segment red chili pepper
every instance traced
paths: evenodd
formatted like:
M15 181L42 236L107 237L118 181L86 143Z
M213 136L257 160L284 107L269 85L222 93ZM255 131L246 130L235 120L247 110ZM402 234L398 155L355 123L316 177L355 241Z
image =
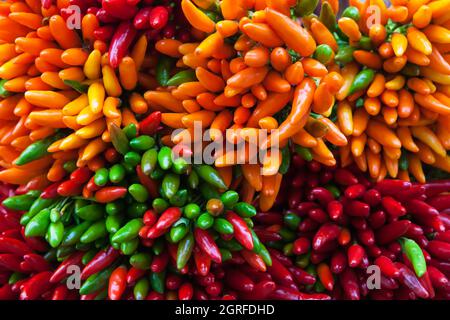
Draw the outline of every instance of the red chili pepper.
M274 257L282 264L287 267L289 267L293 266L293 263L291 259L290 258L279 251L276 250L272 248L268 248L268 250L271 255L271 257Z
M80 194L83 188L82 184L79 183L73 180L69 180L61 183L58 187L57 191L60 196L67 197L76 196Z
M196 242L201 250L202 250L211 257L212 260L217 263L221 263L222 261L222 257L218 247L210 233L208 231L197 228L194 231L194 235Z
M111 41L109 49L109 59L111 67L117 68L120 62L127 52L137 33L137 31L134 27L132 23L128 21L123 21L117 28Z
M314 188L308 193L307 200L310 201L318 200L323 207L327 206L327 204L334 200L333 194L328 190L322 187L317 187L315 188Z
M329 266L325 263L320 263L317 267L317 273L320 280L323 285L328 291L332 291L334 287L334 279Z
M365 252L364 248L358 244L354 244L348 248L347 257L348 255L348 265L352 268L358 267L357 266L361 263L364 256Z
M145 270L138 269L134 267L132 267L128 270L127 274L126 279L127 284L131 286L132 285L133 285L142 277L148 272Z
M419 281L425 289L429 294L429 299L433 299L435 296L435 291L430 278L428 271L426 271L423 275L423 276L419 278Z
M419 199L423 197L427 197L425 195L425 187L420 184L416 184L411 186L412 187L406 190L400 191L394 195L395 198L401 202L405 202L412 199Z
M69 291L66 284L61 284L54 289L53 294L51 300L58 301L68 300L68 297Z
M448 231L442 232L437 233L434 239L450 243L450 230L446 230Z
M344 202L344 209L346 214L351 216L362 217L368 217L370 214L370 206L367 204L361 201L357 200L350 200Z
M271 293L269 298L271 299L278 300L329 300L332 298L331 297L325 294L308 294L300 292L297 290L290 288L280 286L276 286L278 287Z
M81 251L77 251L64 260L53 273L49 281L52 283L57 283L67 277L67 271L68 267L72 265L81 266L81 264L82 258L85 253Z
M101 189L95 193L95 198L97 202L101 203L105 203L112 202L125 196L127 192L127 188L123 187L119 187L113 186L115 187L105 187Z
M101 26L96 28L93 33L95 40L99 40L105 42L109 42L109 40L111 40L114 35L115 29L114 25L104 25L106 26Z
M376 184L375 189L377 189L381 194L386 195L394 195L399 192L407 190L412 186L411 182L400 180L382 180Z
M322 225L315 235L312 242L312 246L314 250L318 250L326 243L333 240L337 239L340 233L340 227L336 225L331 223L327 223L327 224Z
M342 203L336 200L332 200L334 201L329 202L327 206L327 211L330 218L335 221L342 217L343 213L343 207Z
M450 283L448 279L440 270L433 266L427 266L427 273L428 273L433 286L438 289L444 290L445 291L450 292Z
M308 213L308 216L313 220L319 223L320 224L326 223L329 220L328 215L325 211L320 208L313 208L315 209L311 209Z
M161 230L165 230L171 227L175 222L179 220L182 214L181 210L177 207L172 207L167 209L161 214L155 226L157 230L158 229Z
M239 243L245 248L249 250L253 250L254 245L253 240L253 238L249 228L244 220L239 216L235 213L229 210L226 214L226 219L233 225L234 231L234 236Z
M52 271L45 271L35 275L24 284L21 290L20 297L21 300L34 300L40 297L44 293L52 287L52 285L49 281L52 275Z
M310 251L311 242L308 238L304 237L301 237L294 241L292 251L293 254L298 255L304 254Z
M397 218L401 216L406 215L406 210L402 205L400 202L396 201L393 197L389 196L387 196L382 199L381 204L388 214L390 214L392 217Z
M111 15L122 20L128 20L132 18L136 15L138 9L135 5L129 4L127 0L102 0L102 8L103 8Z
M0 236L0 252L5 253L11 253L16 254L21 256L32 252L28 245L23 242L19 240L3 236ZM20 237L20 232L19 235Z
M159 229L154 226L149 229L147 228L149 227L145 226L140 230L140 236L142 236L146 230L148 230L146 235L144 236L149 239L154 239L159 237L166 233L166 230L164 229Z
M49 9L53 3L53 0L41 0L41 4L44 9Z
M298 284L303 285L313 285L316 281L316 277L301 269L297 267L294 266L289 268L288 269L294 277Z
M86 167L81 167L83 168L79 168L72 172L70 176L70 179L77 183L82 184L86 183L91 177L92 176L92 172Z
M363 197L363 201L371 206L375 206L379 204L381 200L381 195L379 191L375 189L371 189L366 191Z
M260 240L261 241L264 243L272 241L278 241L282 240L282 237L278 233L263 229L254 229L255 232Z
M347 268L340 274L339 278L341 286L344 292L346 298L352 300L359 300L360 298L360 287L358 281L358 279L355 273L352 269L348 268Z
M167 251L165 251L160 254L155 256L154 257L150 265L150 271L158 273L164 271L167 266L169 262L169 255Z
M153 29L158 30L164 28L167 24L169 17L169 13L165 6L157 6L153 8L154 9L150 12L149 21L150 25Z
M21 261L21 258L14 254L4 253L0 255L0 267L16 272L21 272L22 270L20 265Z
M211 260L210 256L206 254L196 246L194 248L194 259L196 267L196 269L199 274L199 275L204 276L209 273L211 264Z
M154 210L150 209L145 212L143 217L143 221L145 225L150 227L154 225L156 222L158 218L158 216L156 212Z
M149 23L150 14L153 8L151 7L146 7L141 9L140 9L134 18L133 23L134 27L139 30L147 29L150 28L150 21Z
M347 266L347 257L345 253L341 251L338 251L334 252L331 258L330 265L331 270L334 274L338 274L342 272Z
M431 255L439 259L439 260L450 261L450 243L449 243L442 241L437 240L433 240L428 243L427 249Z
M251 278L246 275L240 271L236 269L231 269L227 271L225 278L225 283L233 289L238 291L245 292L249 292L253 291L255 285Z
M154 112L153 112L149 115L143 120L139 123L139 128L140 134L145 135L152 135L156 133L161 124L161 113L160 111L156 111Z
M349 170L340 168L334 172L334 179L338 184L346 186L358 184L358 179Z
M49 262L40 255L34 253L30 253L23 256L24 262L25 262L31 267L33 271L38 272L47 271L52 269L52 268Z
M372 230L368 228L363 230L358 230L357 234L358 236L359 241L366 246L371 246L375 244L375 236Z
M58 188L61 183L62 182L56 182L44 189L40 196L43 199L52 199L57 197L58 195Z
M122 296L125 291L127 284L126 279L127 275L127 271L126 267L122 266L118 266L111 274L109 279L108 294L109 299L114 300L120 300Z
M272 256L272 266L268 266L267 269L268 273L275 279L279 281L280 284L293 288L297 288L294 281L293 276L289 270L279 261L276 257Z
M414 199L409 201L406 204L406 208L410 214L414 215L415 216L419 216L428 218L434 216L438 216L440 212L433 207L423 201Z
M439 195L432 198L427 201L429 205L433 207L437 210L440 211L450 208L450 194L442 194L444 195Z
M147 190L152 198L157 198L159 194L158 189L158 183L143 173L143 172L140 165L136 165L136 172L138 176L138 178L140 182Z
M302 202L297 206L296 211L300 212L299 213L299 214L304 215L308 214L308 212L312 209L317 208L319 207L317 203L313 202Z
M376 235L377 243L381 245L387 244L397 239L405 234L410 226L411 222L407 220L401 220L397 221L394 221L389 224L384 226L377 230Z
M178 299L181 300L191 300L193 297L194 293L194 289L191 283L187 282L186 282L182 284L178 290Z
M429 197L431 197L440 194L444 192L448 192L449 189L450 191L450 180L441 180L439 181L435 181L424 184L425 190L425 194Z
M412 291L414 292L414 294L421 298L425 299L429 297L429 294L419 281L412 270L407 267L403 264L396 261L395 265L398 269L400 273L398 278L401 283Z
M360 184L357 184L350 186L345 189L344 194L347 198L352 199L356 199L361 197L365 194L366 188L364 185Z
M103 270L113 263L120 255L120 251L113 248L113 247L109 247L105 250L99 251L92 259L83 269L81 275L81 279L87 279L91 275Z

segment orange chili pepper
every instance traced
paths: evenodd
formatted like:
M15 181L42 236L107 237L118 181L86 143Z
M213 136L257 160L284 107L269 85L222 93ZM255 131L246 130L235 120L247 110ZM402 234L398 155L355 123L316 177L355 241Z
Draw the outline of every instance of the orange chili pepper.
M270 62L273 68L278 71L282 72L292 64L292 60L287 50L281 47L276 47L278 48L274 48L270 54Z
M189 0L181 0L181 7L186 18L193 27L204 32L209 33L213 32L215 28L215 24L213 20L212 20L204 13L199 9Z
M380 122L376 121L369 121L366 132L368 135L384 146L395 148L401 148L401 142L393 131L384 124Z
M302 81L304 77L304 70L301 61L297 61L289 66L285 71L284 74L285 79L292 85L297 85L302 82Z
M270 71L265 78L263 82L263 86L269 91L280 93L290 92L291 88L291 86L289 82L282 78L282 77L278 72L274 71Z
M244 58L245 64L250 67L262 67L268 63L269 61L269 57L270 53L268 49L265 47L257 47L253 49L246 52Z
M341 31L352 41L359 41L361 37L362 36L358 25L353 19L345 17L343 17L338 20L338 25Z
M260 43L266 47L272 48L273 47L278 47L283 45L283 41L275 32L272 28L268 25L264 23L248 23L243 26L243 32L251 39L255 41Z

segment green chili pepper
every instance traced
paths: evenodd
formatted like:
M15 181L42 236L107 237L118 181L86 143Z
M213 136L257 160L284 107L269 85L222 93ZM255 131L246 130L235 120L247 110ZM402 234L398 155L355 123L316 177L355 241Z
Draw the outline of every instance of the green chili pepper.
M295 149L296 153L302 157L305 160L309 162L313 160L313 156L312 153L309 148L303 147L304 146L295 145Z
M180 270L186 265L190 258L191 257L195 242L194 239L192 232L189 232L180 242L178 246L177 255L177 259L176 263L177 265L177 269Z
M111 215L106 218L105 225L108 232L109 233L115 234L120 228L122 225L125 219L124 220L124 216L120 215Z
M90 221L86 221L78 225L76 225L67 230L64 234L61 246L70 246L74 245L80 241L81 237L84 233L92 224Z
M188 224L183 223L181 224L180 224L172 226L169 233L170 239L173 243L177 243L186 236L187 232L189 231L188 226Z
M365 50L370 51L372 48L372 42L370 38L371 37L366 36L362 36L359 41L359 47Z
M128 191L137 202L143 203L147 201L149 197L149 194L147 190L143 185L139 184L132 184L128 189Z
M201 211L200 207L197 204L193 203L189 203L184 209L183 213L186 218L191 219L195 219L200 215Z
M162 179L165 174L165 171L158 166L151 172L150 177L150 178L154 180L158 180Z
M120 245L120 250L121 250L123 254L128 256L134 254L136 251L139 245L139 240L140 239L136 238L129 241L121 242Z
M153 253L156 255L160 255L165 249L165 245L164 240L161 236L161 238L157 238L154 243L152 247Z
M123 166L126 172L126 174L134 174L135 172L135 166L133 166L124 161L123 160L120 164Z
M107 215L116 215L123 211L124 207L124 205L122 201L118 200L118 201L108 203L105 207Z
M163 195L168 199L172 198L176 193L177 192L180 185L180 176L176 174L172 173L169 173L165 175L161 185L162 191L162 195Z
M15 162L15 165L20 166L24 165L31 162L42 158L49 154L47 150L50 145L63 137L62 133L57 133L57 134L35 142L28 146L20 155Z
M141 270L148 270L152 261L152 257L151 254L147 253L136 253L130 257L130 264L134 267Z
M236 191L230 190L222 194L220 198L222 202L226 208L232 208L238 203L239 199L239 195Z
M108 282L111 274L114 270L116 268L116 264L113 264L113 265L99 272L88 277L81 287L79 291L80 295L85 295L97 292L99 291L108 285Z
M139 300L137 301L144 300L147 296L149 291L150 285L150 283L148 279L146 278L143 278L139 279L133 289L133 292L135 300Z
M295 232L289 229L283 227L277 232L280 234L284 241L289 242L293 241L296 239L296 235Z
M169 206L169 204L165 199L161 198L157 198L153 200L152 205L153 209L159 214L165 211Z
M200 192L204 199L205 198L206 200L213 199L218 199L220 198L220 194L217 189L213 186L207 183L203 183L199 185Z
M42 210L29 221L25 228L25 236L30 237L39 236L43 236L46 234L48 227L50 223L50 210L51 209L47 208Z
M409 160L408 162L407 152L404 150L402 150L401 156L399 160L399 169L402 170L407 170L409 166Z
M27 212L21 216L20 224L25 225L31 220L32 216L33 217L42 210L46 208L49 208L55 203L56 199L47 199L37 198L33 203Z
M342 16L343 17L351 18L352 19L358 22L360 19L360 14L358 8L357 8L353 6L349 6L343 11Z
M196 81L197 80L195 72L195 70L184 70L179 72L173 76L167 81L166 85L169 86L177 86L186 82Z
M427 269L426 261L422 250L420 246L413 240L406 238L401 238L400 241L403 250L413 266L414 270L416 274L419 278L423 276L426 273Z
M233 208L233 209L236 213L242 217L246 218L250 218L255 216L257 213L257 212L256 208L249 204L244 202L238 202Z
M149 175L152 173L152 172L156 167L158 156L158 151L155 149L150 149L145 152L142 156L141 161L141 168L144 174Z
M320 44L322 45L317 46L313 56L314 58L323 64L328 64L333 58L334 54L333 50L329 45L325 44ZM289 150L287 146L285 148Z
M71 173L77 169L76 162L77 161L71 160L70 161L66 161L63 165L63 168L66 172Z
M331 6L328 2L323 2L322 5L319 17L319 20L331 31L335 31L336 27L336 19L335 15Z
M169 170L171 167L173 163L172 160L172 152L171 148L167 147L168 146L163 146L160 150L158 154L158 162L161 169L165 170Z
M52 223L56 223L56 222L60 221L61 215L61 214L57 208L52 208L50 212L50 220Z
M82 263L83 265L87 265L95 256L98 252L96 249L91 249L84 254L82 258Z
M301 218L297 215L293 213L286 213L283 218L284 220L284 224L290 229L295 231L296 230L297 230L299 225L301 221Z
M196 165L195 164L194 169L201 179L214 186L217 188L226 190L228 188L224 182L218 171L216 170L211 166L203 164L200 165Z
M8 198L3 201L2 204L9 209L13 210L22 211L29 211L33 204L36 200L36 196L28 193L27 194L14 196Z
M119 243L132 240L133 239L137 237L140 229L141 229L144 224L143 225L142 219L137 218L131 220L115 233L112 239L115 242L119 242Z
M141 161L141 155L138 153L134 151L130 151L125 154L124 159L125 163L129 164L130 166L134 167L140 163Z
M83 207L76 212L76 215L80 217L81 219L89 221L95 221L103 217L105 213L105 208L103 205L97 204L94 204L96 203Z
M195 171L191 171L188 177L188 184L191 189L197 189L199 185L199 178L196 172Z
M105 186L109 181L109 172L107 168L102 168L98 170L97 170L94 177L94 183L98 186Z
M159 57L155 72L156 72L156 78L158 83L162 86L167 86L167 83L170 77L170 72L172 68L173 61L170 57L163 55Z
M151 273L150 278L151 286L153 290L161 294L165 293L164 292L165 286L165 276L166 272L164 271L158 273L154 272Z
M111 141L114 147L120 154L125 155L129 150L129 140L126 135L116 124L112 123L109 127L110 137L111 137Z
M64 84L70 87L75 90L79 93L84 94L82 93L87 93L88 91L89 86L85 84L83 84L77 81L73 80L65 79L67 80L63 80Z
M11 285L15 284L16 283L20 280L25 278L25 275L19 272L15 272L11 274L8 280L8 284Z
M230 240L226 241L223 239L219 237L220 238L216 239L216 243L220 248L224 248L231 251L240 251L243 249L242 245L237 242L234 238Z
M258 254L263 260L267 266L272 266L272 261L271 256L269 252L265 246L265 245L261 243L260 247L260 251Z
M130 147L135 150L141 151L145 151L151 148L155 145L155 140L151 137L147 135L142 135L140 136L135 138L130 141Z
M320 0L302 0L297 2L295 9L295 12L298 16L303 17L307 16L313 13L316 9L318 5L319 1Z
M295 260L295 265L303 269L305 269L309 264L310 253L308 253L296 257Z
M76 250L80 250L79 248L69 247L61 247L61 246L56 249L56 257L58 262L62 262L63 261L71 254Z
M6 98L12 94L12 93L8 91L4 88L4 84L10 80L5 79L1 79L0 82L0 98Z
M347 45L339 47L337 54L335 56L335 61L336 61L344 65L353 61L353 53L355 50L355 48Z
M89 243L93 242L98 239L104 237L108 234L106 228L105 224L105 220L101 220L97 222L96 222L89 227L82 235L80 239L81 244L82 243Z
M292 253L293 247L293 243L288 243L284 245L283 250L283 254L287 256L291 256L294 254Z
M138 131L137 126L133 123L131 123L122 129L122 130L125 134L129 140L136 138Z
M113 183L119 183L125 178L126 172L124 167L120 164L116 164L112 166L109 171L109 180Z
M54 248L58 247L61 243L63 239L64 230L64 226L62 222L58 222L54 223L50 223L49 227L47 231L47 236L49 244Z
M189 165L185 159L181 158L178 158L173 161L172 171L177 174L181 175L186 173L188 171Z
M185 189L181 189L183 190L178 190L169 200L170 204L173 206L179 207L183 207L186 203L188 198L188 191Z
M341 193L338 187L334 186L336 185L328 184L330 185L326 185L325 188L332 193L335 199L339 198L341 194Z
M357 74L350 88L349 95L350 95L360 90L362 90L366 88L371 84L373 80L375 75L375 71L371 69L364 69Z
M127 209L127 215L132 218L142 218L146 210L148 209L148 205L145 203L141 203L135 202L131 204L130 204Z
M214 220L213 229L222 234L232 234L234 233L234 229L232 224L225 219L221 218L217 218Z
M214 222L214 218L208 213L203 213L197 218L196 222L196 226L201 229L205 230L210 228L213 226Z

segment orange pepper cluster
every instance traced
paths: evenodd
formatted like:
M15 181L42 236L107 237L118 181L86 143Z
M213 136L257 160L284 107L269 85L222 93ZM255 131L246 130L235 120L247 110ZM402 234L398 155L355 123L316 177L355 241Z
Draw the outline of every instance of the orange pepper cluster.
M354 0L349 3L358 12L356 20L349 17L341 17L338 21L338 26L345 41L353 50L352 55L353 61L346 63L340 72L346 81L337 95L337 124L341 130L349 139L349 145L340 149L342 165L346 166L353 162L363 171L368 171L372 178L382 180L387 176L409 180L409 173L419 182L426 182L423 165L430 165L450 173L450 158L447 153L450 148L450 17L448 10L450 1L407 0L394 0L390 6L386 6L383 1L364 1ZM351 93L351 86L360 74L361 70L371 70L373 77L359 90ZM369 5L376 5L380 11L380 21L371 24L372 18ZM369 40L369 46L361 46L364 40Z
M322 64L314 55L318 45L326 44L337 51L337 44L332 34L318 18L312 18L306 29L298 20L291 18L290 11L296 5L296 1L244 1L238 2L227 0L219 2L222 19L213 20L190 0L182 0L183 12L193 28L197 42L185 43L169 39L162 39L156 43L156 50L162 54L177 59L177 70L194 70L196 80L147 92L143 95L151 108L162 112L162 122L167 126L175 129L184 128L183 132L172 138L172 143L179 143L186 133L193 137L194 123L200 121L203 129L217 129L210 134L213 141L220 138L228 128L237 133L225 137L234 144L244 140L249 144L250 137L257 136L260 129L277 130L258 146L265 151L277 139L281 150L289 141L306 148L311 148L314 159L328 165L335 165L336 161L326 142L345 147L347 140L334 123L325 117L314 118L309 115L311 111L329 116L335 101L335 95L343 83L343 79L332 59ZM270 195L279 188L277 173L282 161L281 157L268 155L269 160L261 164L248 164L250 159L246 153L245 163L242 167L246 181L250 185L244 188ZM238 163L236 151L216 157L215 167L229 167ZM283 120L276 117L289 104L291 109ZM263 176L259 172L261 165L266 170ZM247 14L248 10L252 12L251 18ZM270 208L271 203L263 206Z

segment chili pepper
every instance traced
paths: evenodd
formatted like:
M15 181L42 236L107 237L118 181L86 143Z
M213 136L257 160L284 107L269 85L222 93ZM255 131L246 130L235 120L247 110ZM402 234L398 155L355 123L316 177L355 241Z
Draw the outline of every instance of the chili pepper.
M226 219L233 225L235 238L247 249L249 250L253 250L254 246L252 235L249 228L243 219L233 212L229 211L226 214Z
M110 276L116 267L113 263L110 267L103 270L98 273L92 275L88 277L81 287L79 291L80 295L85 295L97 292L107 286Z
M345 297L351 300L359 300L360 298L360 287L358 283L358 280L356 276L354 271L351 269L347 268L340 274L339 279L342 287L344 291Z
M124 266L120 266L114 270L111 274L110 279L109 277L108 295L109 299L114 300L120 300L120 299L124 292L126 288L126 280L127 270Z
M209 232L198 228L195 228L194 233L195 240L198 245L204 252L210 256L213 261L217 263L221 263L222 259L220 252L217 246L217 245L212 237Z
M446 291L448 291L450 287L450 284L448 278L439 270L433 266L428 266L428 270L427 271L430 277L433 287Z
M348 253L347 251L348 259L348 265L353 268L359 266L362 261L365 251L363 247L357 244L354 244L348 248Z
M108 203L116 200L121 198L125 196L127 192L127 188L121 187L104 187L95 193L95 200L100 203Z
M341 46L335 56L335 60L341 64L344 65L349 63L353 61L353 53L355 50L356 49L350 46Z
M321 12L320 10L319 20L331 31L335 31L336 27L336 18L332 8L330 4L328 2L326 3L322 3Z
M351 85L349 93L350 95L360 90L362 90L366 88L371 84L373 80L375 75L375 71L371 69L364 69L358 73L353 81L352 85Z
M227 271L225 278L226 283L232 288L239 291L246 292L252 292L254 289L255 284L254 283L251 278L250 278L242 272L238 270L234 269L232 269Z
M156 78L158 82L161 86L165 86L167 85L170 78L170 72L172 68L173 63L173 59L167 56L163 55L159 57L157 66L156 67Z
M160 126L161 122L161 112L159 111L155 111L150 114L143 120L139 123L139 130L140 134L153 135L154 135Z
M184 268L191 257L195 242L194 241L194 237L193 235L190 231L181 241L178 246L176 263L178 271Z
M92 222L88 221L86 221L82 223L71 228L67 230L63 237L62 244L64 246L69 246L74 245L79 242L79 241L81 237L87 229L91 226Z
M52 274L50 271L45 271L35 275L24 284L21 290L20 297L21 300L33 300L39 297L45 292L51 288L51 284L50 284L49 280Z
M398 269L400 273L398 278L401 283L412 291L419 297L425 299L429 297L429 294L419 281L411 270L403 264L396 262L395 265Z
M59 282L68 276L67 269L72 265L80 265L84 252L79 251L72 254L61 263L55 271L54 271L49 280L52 283L57 283Z
M400 238L400 242L405 253L412 265L416 274L419 278L424 275L427 269L426 262L422 250L416 242L410 239L404 238Z
M450 244L443 241L433 240L428 243L427 249L433 257L434 256L445 261L449 261L450 259Z
M360 14L358 8L357 8L353 6L348 6L342 13L342 17L347 17L352 19L356 21L359 21L360 19Z
M307 1L303 1L297 2L295 9L295 13L301 17L303 17L308 16L314 12L319 2L319 0L309 0Z
M138 236L139 232L139 231L143 226L144 225L142 221L142 219L138 218L131 220L125 224L122 228L117 231L112 238L112 241L115 242L119 243L126 242L132 240Z
M113 263L120 255L119 251L111 247L107 248L107 250L103 250L98 252L83 269L81 275L82 280L86 279L90 276L99 272L103 270Z
M337 225L333 224L325 224L320 227L320 228L315 235L313 240L312 245L315 250L319 250L326 243L335 239L339 236L340 232L340 228Z
M185 70L179 72L166 81L166 85L169 86L177 86L184 83L194 81L198 80L197 79L195 73L193 70Z
M206 165L202 164L200 165L196 165L193 167L195 171L201 179L202 179L213 186L218 188L220 189L227 190L228 188L220 175L213 167Z
M158 293L164 293L164 281L166 272L164 271L157 273L156 272L152 272L150 277L150 281L152 289Z
M112 39L110 43L109 52L109 60L110 64L113 68L117 68L120 62L125 55L128 49L135 37L137 32L132 23L128 21L125 21L120 23L120 24L116 30Z
M50 209L47 208L42 210L29 221L26 226L25 231L25 235L28 237L40 236L44 236L50 223Z
M26 211L29 210L35 201L37 197L31 194L27 193L27 194L10 197L3 201L2 204L3 205L8 208L14 210L22 211Z
M411 187L411 182L399 180L382 180L376 184L375 189L379 191L381 194L386 195L391 195L395 196L396 193L407 190Z
M47 150L50 145L56 141L62 138L62 133L58 133L42 140L37 141L27 147L14 162L18 166L22 166L36 160L40 159L49 154Z

